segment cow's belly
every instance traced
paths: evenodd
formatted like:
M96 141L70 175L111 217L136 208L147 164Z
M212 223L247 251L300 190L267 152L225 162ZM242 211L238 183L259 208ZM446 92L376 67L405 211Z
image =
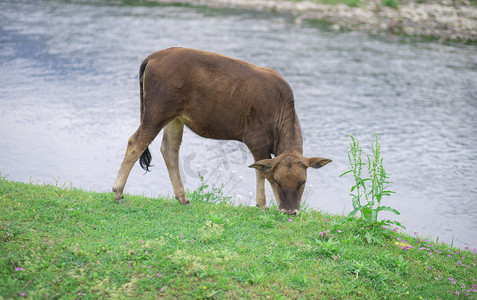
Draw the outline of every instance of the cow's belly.
M195 133L203 137L207 138L225 140L241 140L241 130L240 130L234 126L233 122L221 122L208 119L206 120L191 120L185 117L180 117L181 121L190 129Z

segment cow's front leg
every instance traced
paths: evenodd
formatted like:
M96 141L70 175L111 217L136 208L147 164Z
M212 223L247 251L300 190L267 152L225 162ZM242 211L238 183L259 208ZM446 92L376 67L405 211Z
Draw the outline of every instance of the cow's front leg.
M256 170L256 205L261 209L267 209L265 191L265 177L260 170Z
M189 205L189 201L186 197L184 187L181 179L179 165L179 151L182 139L183 133L183 129L184 125L178 118L168 124L164 129L163 142L162 140L161 151L167 167L169 175L174 191L175 197L180 203L185 205Z

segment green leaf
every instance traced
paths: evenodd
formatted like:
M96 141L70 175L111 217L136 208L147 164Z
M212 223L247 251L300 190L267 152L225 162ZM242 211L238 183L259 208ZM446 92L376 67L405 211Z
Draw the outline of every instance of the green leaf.
M339 226L345 223L349 222L353 220L353 217L347 216L344 217L337 222L336 223L333 227L334 230Z
M389 211L395 213L396 215L400 215L399 211L396 210L396 209L386 206L381 206L376 209L378 211Z
M363 219L364 218L368 223L372 220L370 219L372 210L368 207L363 207L361 211Z
M338 176L341 177L353 171L354 170L349 170L345 172L342 174Z
M371 180L369 178L367 179L362 179L361 177L357 177L356 180L357 186L361 185L364 188L366 188L365 183L365 181Z
M377 217L379 210L373 209L371 213L371 221L372 223L376 223L377 221Z
M358 206L360 207L357 207L352 211L349 213L347 217L349 218L353 218L362 208L362 206Z
M368 243L371 244L373 241L373 237L371 233L370 232L366 232L365 237Z
M393 224L398 226L404 229L406 229L406 227L399 222L398 221L384 220L383 221L388 224Z
M354 208L356 208L360 206L359 197L354 195L353 194L352 203Z

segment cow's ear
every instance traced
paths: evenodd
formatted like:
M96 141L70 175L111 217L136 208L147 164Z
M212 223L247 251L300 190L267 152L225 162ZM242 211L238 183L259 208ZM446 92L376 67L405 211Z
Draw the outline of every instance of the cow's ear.
M254 168L260 171L261 171L265 172L270 170L272 167L272 159L265 159L258 161L248 167L253 168Z
M310 167L315 168L320 168L329 163L333 161L332 160L324 158L318 157L311 157L313 158L308 158L308 163Z

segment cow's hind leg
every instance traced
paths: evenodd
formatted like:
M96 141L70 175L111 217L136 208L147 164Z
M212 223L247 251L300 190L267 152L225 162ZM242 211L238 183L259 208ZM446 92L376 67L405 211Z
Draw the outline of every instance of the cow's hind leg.
M176 119L169 123L164 129L163 139L161 147L161 151L167 167L169 175L174 190L175 198L182 204L187 205L190 203L186 197L184 187L181 179L179 165L179 151L182 140L184 124L180 119Z
M121 202L124 200L123 193L124 188L128 177L135 163L164 126L164 124L146 124L142 123L134 134L129 138L126 153L118 173L113 187L114 197L115 200Z

